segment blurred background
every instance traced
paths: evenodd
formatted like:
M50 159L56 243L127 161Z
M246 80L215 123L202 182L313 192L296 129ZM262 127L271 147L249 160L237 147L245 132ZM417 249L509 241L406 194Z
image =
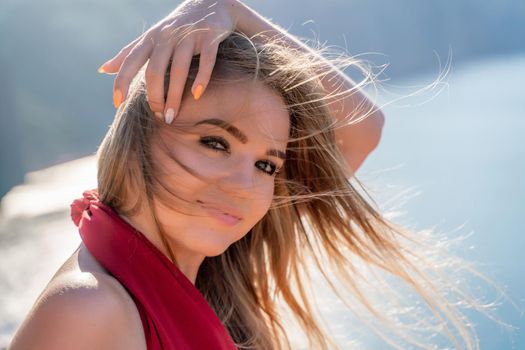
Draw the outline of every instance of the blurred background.
M251 0L246 3L294 34L338 46L379 66L389 64L380 77L383 82L378 99L390 103L384 107L386 120L382 142L357 173L382 205L398 194L408 199L403 207L404 222L420 229L434 227L439 231L468 235L462 255L478 263L478 267L505 289L515 306L503 300L495 315L515 328L509 331L483 316L473 315L483 349L525 349L525 300L524 222L525 214L525 94L522 85L525 79L525 2L521 0L478 1L349 0L267 0L263 2ZM39 294L59 266L76 248L81 239L69 219L69 203L85 189L96 187L94 153L113 118L112 93L113 77L97 74L97 67L173 9L180 2L155 0L99 1L1 0L0 8L0 198L0 347L5 346ZM417 93L419 87L429 86L446 70L448 75L434 88ZM352 340L352 329L343 329L343 333ZM372 342L368 348L387 348ZM328 312L337 313L327 302Z

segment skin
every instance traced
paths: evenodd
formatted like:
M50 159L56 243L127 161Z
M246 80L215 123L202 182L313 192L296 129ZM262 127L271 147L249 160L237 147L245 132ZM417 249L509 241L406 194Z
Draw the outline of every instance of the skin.
M58 349L65 350L86 350L90 349L109 350L146 350L146 341L139 313L131 297L123 286L103 268L87 249L83 243L60 268L37 299L8 346L8 350L27 350L31 349L48 350Z

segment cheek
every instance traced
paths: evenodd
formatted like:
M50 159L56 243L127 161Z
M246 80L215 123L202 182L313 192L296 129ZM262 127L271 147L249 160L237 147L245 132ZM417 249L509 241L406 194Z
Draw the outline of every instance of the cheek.
M187 141L183 140L176 142L172 142L170 148L161 150L157 148L155 155L155 165L158 170L159 179L167 186L176 193L182 193L184 192L193 193L206 184L199 179L199 174L206 175L213 172L214 166L212 162L200 152L189 145ZM192 173L193 171L197 176Z
M274 188L273 184L268 184L261 187L256 196L252 199L252 203L251 207L253 215L253 224L252 226L265 216L268 211L270 207L273 200L274 194Z

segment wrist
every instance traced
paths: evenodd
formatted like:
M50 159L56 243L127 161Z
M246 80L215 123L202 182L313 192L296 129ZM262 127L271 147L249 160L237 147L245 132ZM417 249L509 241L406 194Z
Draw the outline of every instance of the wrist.
M223 0L223 3L232 20L234 24L234 30L238 30L238 31L242 30L239 27L242 17L242 7L245 5L240 2L241 1L235 0Z
M227 7L234 24L234 30L245 34L249 36L256 34L257 30L257 21L258 19L253 10L249 9L245 4L238 0L224 0L224 2Z

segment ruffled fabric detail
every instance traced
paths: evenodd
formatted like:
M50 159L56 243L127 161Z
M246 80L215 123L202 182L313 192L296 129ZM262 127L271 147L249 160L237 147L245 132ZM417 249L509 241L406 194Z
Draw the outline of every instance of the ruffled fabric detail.
M97 189L93 189L91 190L87 190L83 192L83 197L75 200L71 203L70 208L70 215L72 220L77 227L79 226L81 220L85 211L90 217L91 215L89 210L91 205L99 202L99 197Z

